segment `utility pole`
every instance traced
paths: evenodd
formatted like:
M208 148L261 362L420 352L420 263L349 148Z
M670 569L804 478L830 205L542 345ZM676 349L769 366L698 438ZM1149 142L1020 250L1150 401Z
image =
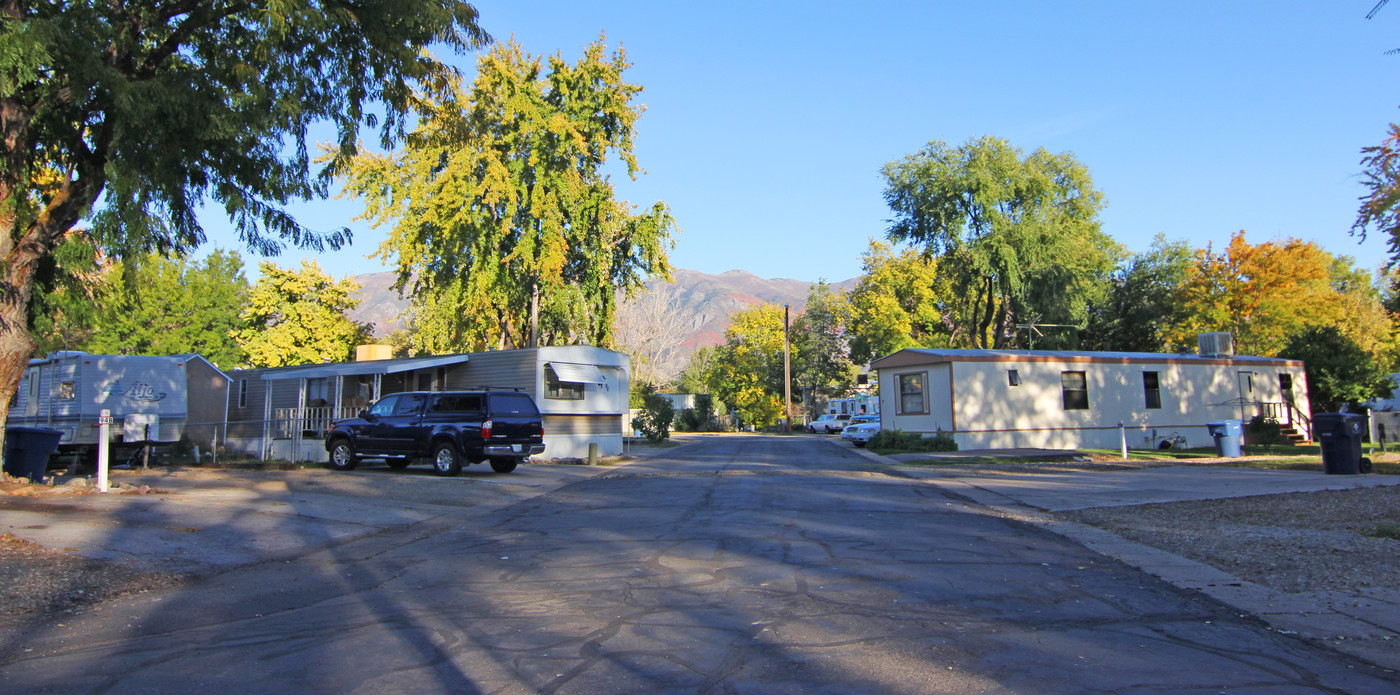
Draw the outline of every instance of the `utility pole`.
M789 317L790 305L784 305L784 411L784 433L792 433L790 408L791 398L790 350L789 343Z

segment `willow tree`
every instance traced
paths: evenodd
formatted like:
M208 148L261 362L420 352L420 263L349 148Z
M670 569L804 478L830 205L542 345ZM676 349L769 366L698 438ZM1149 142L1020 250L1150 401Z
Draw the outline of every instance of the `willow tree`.
M637 291L648 276L670 277L667 254L675 224L666 204L659 202L642 212L615 197L613 185L602 169L615 156L630 179L641 171L633 152L634 129L643 109L633 102L642 88L623 79L628 64L621 49L609 55L600 40L586 46L578 63L570 64L557 55L547 61L525 53L517 43L499 44L478 60L476 79L469 90L456 78L445 79L420 96L416 126L401 150L387 155L362 155L344 172L346 193L365 202L364 218L374 226L393 225L378 254L397 265L399 291L411 297L409 320L417 350L436 353L476 349L587 343L610 346L618 297Z
M890 239L923 244L926 253L938 259L938 272L949 280L953 290L950 317L954 334L970 347L1007 347L1016 343L1015 324L1035 321L1084 325L1091 306L1107 295L1107 279L1122 254L1121 247L1101 232L1097 215L1103 204L1102 195L1094 189L1088 169L1070 153L1053 154L1041 148L1027 155L1000 138L984 137L953 147L935 140L915 154L886 165L883 170L887 183L885 197L895 216L888 232Z
M34 344L27 316L37 277L80 220L89 219L81 243L98 246L114 259L146 251L183 252L206 238L196 214L209 198L232 219L242 240L257 253L275 253L287 243L308 248L338 247L350 240L345 229L321 233L304 228L282 210L290 201L325 195L334 170L354 153L361 125L381 125L381 142L389 148L403 132L406 108L416 82L451 70L422 51L429 44L465 51L489 39L478 27L476 10L458 0L225 0L206 2L163 0L1 0L0 5L0 309L0 421L4 418ZM329 123L336 147L322 172L312 172L304 139L312 123Z

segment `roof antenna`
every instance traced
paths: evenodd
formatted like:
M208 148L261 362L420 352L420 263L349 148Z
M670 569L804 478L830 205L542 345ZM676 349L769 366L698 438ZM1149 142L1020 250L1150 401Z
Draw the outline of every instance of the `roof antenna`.
M1056 324L1038 323L1042 315L1038 314L1028 323L1014 325L1019 330L1027 330L1027 340L1028 350L1033 350L1035 337L1044 335L1038 328L1074 328L1078 330L1079 326L1070 324Z

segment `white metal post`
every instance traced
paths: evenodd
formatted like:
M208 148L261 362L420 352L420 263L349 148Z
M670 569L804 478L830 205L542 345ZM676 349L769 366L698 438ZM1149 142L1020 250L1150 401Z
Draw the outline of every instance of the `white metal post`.
M1126 431L1124 423L1120 421L1118 424L1120 429L1120 436L1121 456L1123 460L1128 460L1128 447L1126 439Z
M99 413L98 452L98 491L105 493L109 491L108 477L109 469L109 447L108 443L111 420L111 410L102 408Z

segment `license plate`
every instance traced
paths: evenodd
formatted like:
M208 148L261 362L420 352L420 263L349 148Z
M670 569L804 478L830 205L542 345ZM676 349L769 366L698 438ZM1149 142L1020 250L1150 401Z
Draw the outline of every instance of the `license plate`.
M513 444L512 447L512 452L517 453L521 453L523 449L521 444Z

